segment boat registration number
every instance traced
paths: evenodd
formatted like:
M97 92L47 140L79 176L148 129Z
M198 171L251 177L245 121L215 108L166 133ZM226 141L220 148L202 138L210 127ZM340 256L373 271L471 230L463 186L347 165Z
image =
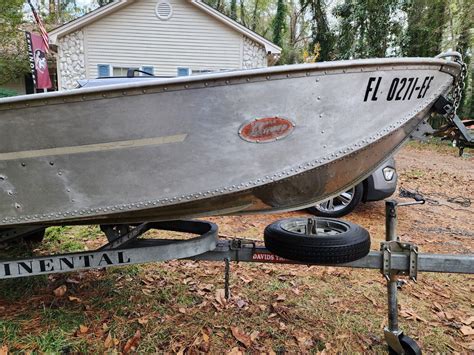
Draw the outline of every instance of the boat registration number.
M393 78L389 86L384 83L382 77L370 77L365 91L364 102L371 101L376 101L380 99L388 101L402 101L414 99L421 99L425 97L435 76L427 76L425 77L413 77ZM388 87L388 92L382 89Z

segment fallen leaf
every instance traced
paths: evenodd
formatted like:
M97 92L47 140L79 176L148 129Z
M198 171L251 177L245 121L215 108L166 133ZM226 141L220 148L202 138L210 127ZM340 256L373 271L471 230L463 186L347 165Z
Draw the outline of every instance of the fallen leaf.
M377 307L377 305L376 301L372 298L365 294L364 293L364 297L370 301L373 305Z
M260 334L260 332L258 331L254 331L250 334L250 338L252 342L255 342L258 338Z
M247 305L247 304L248 303L243 300L242 299L238 299L236 303L236 306L237 304L238 308L242 308Z
M470 316L469 318L461 319L461 322L466 325L471 325L472 322L473 324L474 320L474 316Z
M294 336L297 341L299 347L302 352L306 352L309 349L313 347L313 342L310 335L305 334L301 333L298 333L294 335Z
M449 320L453 320L454 318L455 317L451 314L453 313L448 312L444 312L445 314L446 319Z
M0 347L0 355L8 355L8 353L9 349L7 345L4 345Z
M110 333L109 332L104 342L104 347L108 349L109 348L113 345L113 341L112 337Z
M80 325L79 328L80 333L84 334L88 332L89 328L88 327L84 325Z
M243 355L243 351L242 353L238 347L233 347L235 348L232 348L230 352L226 353L229 355Z
M143 287L142 291L144 294L149 296L152 295L152 291L148 289L144 288Z
M53 294L57 297L63 297L67 291L67 286L65 285L61 285L63 286L60 286L53 291Z
M139 343L141 338L141 334L140 330L137 330L134 336L128 340L123 349L123 353L126 354L131 353L129 352L135 350Z
M181 308L178 309L179 312L183 314L186 314L186 309L181 307Z
M207 292L211 292L213 288L213 285L211 284L206 284L204 285L200 285L199 288L203 291Z
M204 342L209 343L210 338L209 337L209 336L206 332L202 331L202 335L203 339Z
M252 282L253 280L252 278L243 276L240 276L240 279L246 284L248 284Z
M249 348L251 345L251 338L242 331L237 327L231 327L231 331L233 336L241 343L247 348Z
M149 320L147 319L149 318L143 317L141 318L140 318L137 320L139 324L143 325L147 324Z
M210 350L210 338L208 334L204 331L201 331L202 335L202 342L199 347L200 350L206 353L208 353Z
M471 326L467 326L465 325L460 328L461 333L465 336L472 335L474 335L474 330Z
M227 302L225 296L225 290L223 289L217 289L215 295L215 300L223 307L225 306Z
M69 301L74 301L81 302L81 299L77 297L72 296L68 296Z
M278 301L282 301L286 300L286 296L284 294L280 294L280 296L279 294L276 300Z

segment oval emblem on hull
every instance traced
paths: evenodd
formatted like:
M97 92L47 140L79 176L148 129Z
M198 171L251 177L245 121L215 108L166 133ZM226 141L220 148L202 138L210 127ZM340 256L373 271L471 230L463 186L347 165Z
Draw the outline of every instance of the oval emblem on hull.
M293 122L287 119L279 117L266 117L253 120L253 121L243 124L239 130L239 136L246 141L256 143L263 143L272 142L283 138L291 134L295 125Z

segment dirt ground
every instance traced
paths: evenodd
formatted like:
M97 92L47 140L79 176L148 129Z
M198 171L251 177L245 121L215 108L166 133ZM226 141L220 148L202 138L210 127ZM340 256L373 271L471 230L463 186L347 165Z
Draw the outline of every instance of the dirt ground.
M214 262L173 261L169 262L45 277L0 281L0 353L24 351L59 352L151 352L158 351L176 353L297 353L381 352L386 349L382 330L386 324L386 304L385 281L378 271L328 267L235 263L231 265L231 299L223 298L223 264ZM427 204L399 209L398 233L402 240L415 242L423 252L462 254L474 254L474 158L471 150L460 159L455 150L446 145L410 143L396 156L400 189L420 192L427 198ZM427 352L474 353L474 275L419 274L418 283L406 282L400 291L400 326ZM97 227L50 228L45 242L34 252L90 250L105 241ZM305 215L304 211L277 215L208 218L219 225L221 235L260 239L266 225L279 218ZM372 249L377 250L384 237L384 205L383 201L362 205L346 218L368 229L372 239ZM19 248L9 246L1 257L18 255Z

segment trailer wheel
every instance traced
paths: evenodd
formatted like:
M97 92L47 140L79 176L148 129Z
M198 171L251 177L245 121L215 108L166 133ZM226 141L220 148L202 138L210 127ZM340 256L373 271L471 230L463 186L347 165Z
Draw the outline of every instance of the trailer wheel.
M423 353L422 352L416 341L409 337L405 335L403 335L399 337L400 344L401 344L404 351L404 354L409 355L420 355ZM389 354L392 355L396 355L397 353L396 351L389 346Z
M337 219L325 218L308 219L302 218L292 218L277 221L267 226L264 232L264 239L266 248L275 254L286 259L304 262L322 264L340 264L349 262L360 259L368 254L370 249L370 239L368 231L360 226L353 223Z

